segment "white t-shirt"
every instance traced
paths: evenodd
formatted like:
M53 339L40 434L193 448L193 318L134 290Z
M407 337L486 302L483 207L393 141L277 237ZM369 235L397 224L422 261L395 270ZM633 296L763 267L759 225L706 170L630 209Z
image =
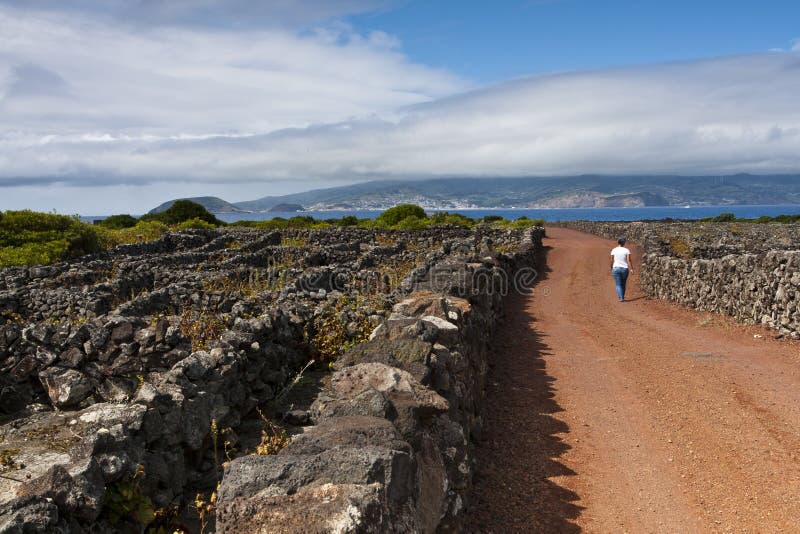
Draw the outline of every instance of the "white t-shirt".
M621 246L618 246L611 250L611 254L614 258L613 267L629 268L627 261L627 256L631 253L629 249Z

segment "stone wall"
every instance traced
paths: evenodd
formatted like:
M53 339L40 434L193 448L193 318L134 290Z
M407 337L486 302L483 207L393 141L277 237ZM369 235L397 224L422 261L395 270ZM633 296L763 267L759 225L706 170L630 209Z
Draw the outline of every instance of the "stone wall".
M365 403L376 402L386 393L384 408L404 413L405 427L387 418L376 433L396 428L397 443L414 469L439 458L447 473L448 492L439 505L446 518L455 517L470 484L469 437L478 431L486 340L499 314L504 283L502 268L529 261L537 231L442 228L407 233L354 228L274 233L244 230L199 231L171 234L151 244L134 245L109 253L51 266L1 271L4 324L0 328L0 453L0 532L44 531L83 532L90 527L111 530L136 529L129 516L118 525L109 523L108 498L123 484L135 484L137 494L157 508L191 510L196 491L214 490L229 445L247 449L245 435L254 422L255 407L270 405L316 353L313 341L318 318L334 312L345 333L344 344L358 339L358 325L382 325L368 344L355 346L339 363L360 361L359 350L370 352L369 377L383 374L387 382ZM317 432L335 431L348 395L333 386L342 382L344 368L331 378L330 403L321 395L312 409L294 416L293 423L306 424L311 416L318 425L295 440L284 455L308 453ZM98 310L44 306L38 295L83 295L87 302L107 298L109 305ZM379 510L383 521L411 521L417 509L399 497ZM192 329L206 321L217 327L199 349ZM417 350L377 355L364 347L393 345ZM385 494L375 478L353 492ZM229 497L235 490L235 476L226 474L221 495ZM142 294L128 289L139 279L151 284ZM406 308L414 303L428 302L424 316ZM416 430L416 417L434 430ZM358 436L358 415L354 413L352 436ZM358 305L336 308L348 299ZM52 280L72 281L53 286Z
M612 223L577 221L561 225L609 238L626 237L644 247L640 280L642 290L650 296L670 300L700 310L725 314L747 323L761 323L778 330L780 336L800 337L800 225L729 223Z
M513 273L535 268L534 251L540 244L541 232L537 230L511 255L448 257L430 267L426 276L416 282L413 293L394 306L392 315L373 332L370 341L352 348L337 361L336 372L311 406L311 425L277 455L239 457L228 466L219 491L218 531L224 533L247 532L460 532L460 516L470 492L474 470L473 443L480 433L484 386L492 335L502 313L503 295L514 287Z

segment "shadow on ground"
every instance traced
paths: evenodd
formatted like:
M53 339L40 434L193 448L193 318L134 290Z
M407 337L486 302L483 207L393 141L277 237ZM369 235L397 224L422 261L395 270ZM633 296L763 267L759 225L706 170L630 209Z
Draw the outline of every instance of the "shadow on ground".
M505 319L496 336L495 353L491 356L484 415L483 439L476 450L478 465L474 491L463 529L468 532L494 533L517 532L576 533L582 530L572 521L579 516L583 508L574 503L580 499L577 494L551 481L550 477L575 476L573 472L557 460L569 447L557 434L567 433L570 428L555 415L564 410L554 401L553 380L547 373L545 357L551 352L536 329L536 319L528 310L530 298L538 298L538 288L547 286L546 249L539 259L540 270L533 297L516 294L508 296Z

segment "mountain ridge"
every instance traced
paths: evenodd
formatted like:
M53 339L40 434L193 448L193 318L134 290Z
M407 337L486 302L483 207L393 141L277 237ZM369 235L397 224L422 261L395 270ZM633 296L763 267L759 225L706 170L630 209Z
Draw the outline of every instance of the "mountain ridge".
M787 204L800 204L800 175L764 175L737 174L722 176L656 176L652 175L628 176L587 175L562 177L484 178L443 178L424 180L396 180L374 181L276 196L268 196L249 201L230 203L216 197L197 197L193 198L215 214L227 211L263 212L272 210L279 205L299 206L307 211L384 209L402 203L416 203L428 209L505 208L636 207L682 205ZM205 203L196 199L214 199L214 203ZM155 209L169 207L171 200Z

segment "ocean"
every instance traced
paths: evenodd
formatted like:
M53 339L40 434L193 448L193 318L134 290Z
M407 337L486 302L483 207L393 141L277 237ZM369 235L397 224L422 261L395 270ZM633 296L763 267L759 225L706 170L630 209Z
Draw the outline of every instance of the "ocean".
M740 218L755 218L766 215L771 216L800 213L800 205L727 205L723 206L701 206L683 207L677 206L629 208L563 208L541 209L460 209L446 210L452 213L459 213L472 218L479 218L489 215L499 215L507 219L515 219L522 216L533 218L541 218L549 222L574 220L613 221L655 220L666 218L679 219L696 219L714 216L724 212L730 212ZM339 218L350 215L360 218L374 218L381 214L381 210L367 210L365 211L327 211L248 213L229 213L217 214L218 218L227 222L234 222L240 220L263 220L279 217L287 218L299 215L307 215L319 219Z
M680 206L625 208L568 208L530 209L526 208L510 209L461 209L441 210L453 213L459 213L472 218L479 218L489 215L499 215L507 219L514 219L524 216L531 218L541 218L548 222L575 220L610 221L658 220L666 218L691 220L715 216L724 212L730 212L740 218L757 218L764 215L771 216L786 214L800 214L800 205L722 205L718 206L698 206L684 207ZM376 218L383 210L344 210L338 211L269 212L249 213L227 213L215 214L220 219L227 222L235 222L241 220L265 220L277 217L288 218L299 215L307 215L319 219L339 218L350 215L360 218ZM108 214L94 216L79 216L82 220L89 222L106 218ZM428 210L429 213L440 210Z

